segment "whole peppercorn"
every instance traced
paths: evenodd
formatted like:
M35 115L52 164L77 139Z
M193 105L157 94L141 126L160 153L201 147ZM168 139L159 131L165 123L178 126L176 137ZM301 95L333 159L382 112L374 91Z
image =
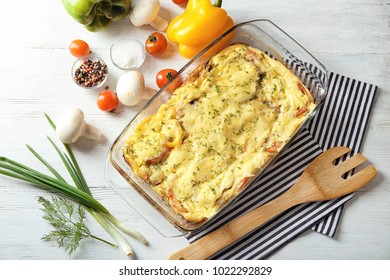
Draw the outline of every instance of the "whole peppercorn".
M98 85L104 81L108 73L108 69L106 64L99 60L94 61L90 59L87 59L75 70L74 75L74 79L77 84L84 87L94 87Z

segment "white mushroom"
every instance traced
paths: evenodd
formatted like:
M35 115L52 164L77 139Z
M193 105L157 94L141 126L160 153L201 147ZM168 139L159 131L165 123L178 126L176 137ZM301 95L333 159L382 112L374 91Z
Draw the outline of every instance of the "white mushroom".
M161 18L158 14L160 9L160 4L159 0L133 0L133 5L129 17L133 25L139 27L143 25L150 25L156 29L160 31L165 30L168 25L168 23L165 19Z
M56 131L57 135L62 142L68 144L73 143L77 141L79 137L83 136L92 140L97 141L100 139L101 133L97 128L90 125L85 122L84 118L84 114L81 109L77 108L71 108L62 112L62 114L60 115L56 125Z
M119 100L123 105L128 106L133 106L139 103L143 96L145 89L145 84L144 77L142 73L136 70L130 70L132 71L127 71L122 74L119 78L117 83L116 92Z

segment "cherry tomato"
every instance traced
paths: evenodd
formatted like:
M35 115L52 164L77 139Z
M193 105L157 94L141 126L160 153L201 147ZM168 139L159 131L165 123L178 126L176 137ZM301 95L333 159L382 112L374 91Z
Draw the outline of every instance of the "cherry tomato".
M101 92L100 92L97 98L97 104L98 108L104 111L108 112L113 110L118 106L119 102L117 95L113 92L109 90L105 90Z
M156 83L160 89L161 88L168 82L174 79L174 80L171 84L164 89L172 94L176 89L182 85L182 80L180 76L175 78L177 71L173 69L164 69L160 71L159 71L156 76Z
M178 5L183 6L187 4L188 0L172 0L172 2Z
M145 43L145 47L148 53L152 55L159 55L163 53L166 50L167 46L167 40L165 36L161 33L157 32L152 32L148 37Z
M177 73L177 71L173 69L164 69L160 71L159 71L156 76L156 84L157 84L159 88L161 88L169 81L173 79L173 78Z
M77 57L85 56L90 54L90 48L88 44L84 41L79 39L75 39L77 40L74 40L70 43L69 48L70 53L74 56Z

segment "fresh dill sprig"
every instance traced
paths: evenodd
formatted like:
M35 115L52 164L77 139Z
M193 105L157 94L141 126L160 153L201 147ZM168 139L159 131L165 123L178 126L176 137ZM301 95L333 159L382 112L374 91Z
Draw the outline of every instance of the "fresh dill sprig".
M96 236L92 235L84 221L86 217L85 209L81 205L77 205L68 199L61 197L52 197L51 201L40 196L38 200L43 206L42 211L44 212L43 219L47 221L54 229L42 237L42 240L47 241L56 241L59 247L64 247L70 256L80 245L81 240L88 238L92 238L101 241L114 247L116 247L116 245Z

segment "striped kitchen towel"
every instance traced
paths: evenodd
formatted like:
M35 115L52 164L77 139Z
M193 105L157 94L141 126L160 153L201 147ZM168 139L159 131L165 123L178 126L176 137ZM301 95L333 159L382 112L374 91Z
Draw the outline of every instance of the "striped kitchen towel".
M318 112L316 117L309 123L308 128L311 134L320 147L324 150L337 146L346 146L357 152L362 151L362 145L372 110L377 90L377 86L339 75L330 72L329 81L329 95L322 109ZM333 237L342 213L343 205L325 219L314 226L315 230Z
M244 194L230 209L219 214L215 222L198 232L193 232L187 236L190 243L198 239L233 219L245 213L254 209L278 196L292 186L309 163L323 151L335 146L348 146L356 152L361 151L362 144L372 110L377 90L376 86L368 83L359 81L334 73L330 73L328 96L321 109L285 152L260 179L252 183ZM238 241L214 255L210 259L265 259L281 248L286 244L304 232L311 229L330 236L334 236L345 203L355 195L351 194L334 200L304 204L292 208L266 223Z

